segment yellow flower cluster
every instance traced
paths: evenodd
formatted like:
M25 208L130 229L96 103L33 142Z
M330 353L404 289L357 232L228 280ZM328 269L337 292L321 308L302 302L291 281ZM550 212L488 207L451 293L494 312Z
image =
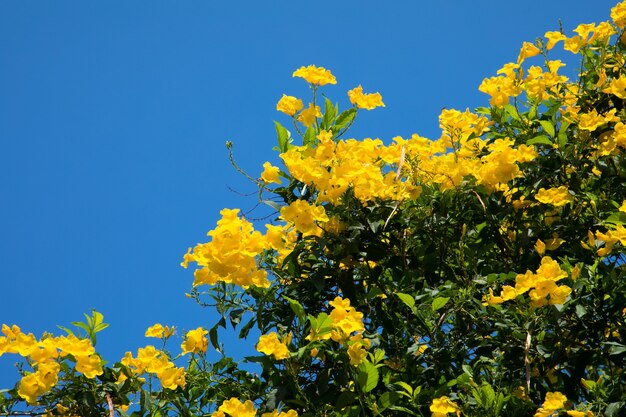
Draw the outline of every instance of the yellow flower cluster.
M181 265L186 268L189 262L196 262L201 268L194 271L194 286L205 284L213 285L219 281L236 284L245 288L252 285L260 287L269 287L270 283L267 277L267 272L258 268L256 258L267 246L266 242L261 233L254 230L253 225L245 219L239 217L239 209L224 209L219 213L223 216L217 223L217 227L207 234L213 238L210 242L196 245L193 252L189 249Z
M156 349L154 346L149 345L143 348L139 348L136 357L133 357L131 352L127 352L120 362L133 371L136 375L140 375L146 372L155 374L158 377L162 387L174 390L178 387L185 387L185 379L184 368L181 367L177 368L175 366L162 351ZM122 381L126 378L122 375L118 382Z
M181 345L182 353L184 355L188 353L206 353L208 346L208 340L206 337L208 331L201 327L199 327L194 330L189 331L185 336L185 339Z
M292 148L280 156L292 177L318 190L317 203L328 202L339 204L341 196L351 186L356 197L363 202L371 201L377 198L390 199L404 199L418 196L421 188L402 180L396 172L385 172L385 159L391 162L400 163L401 146L385 147L379 139L367 139L363 141L349 140L341 140L336 143L331 139L332 135L328 132L322 131L318 136L319 144L315 147L302 146Z
M459 409L456 403L452 402L447 396L443 396L433 400L433 401L429 408L432 413L432 417L446 417L448 413L457 413L455 414L460 415Z
M591 247L596 247L596 240L603 242L603 246L598 249L597 255L603 257L608 255L612 252L614 245L618 242L620 242L622 246L626 246L626 229L623 225L619 224L610 229L605 232L595 231L595 240L590 234L589 239Z
M302 67L297 70L293 73L293 77L300 77L312 85L321 86L328 84L336 84L336 79L329 69L328 70L322 67L317 67L314 65L310 65L307 67Z
M560 207L564 206L569 203L574 201L573 197L566 186L558 186L560 187L547 189L541 188L535 195L535 199L540 202L544 204L549 204L556 207Z
M518 274L516 277L516 283L515 287L504 285L499 296L495 296L492 289L489 289L489 294L485 295L483 305L496 305L514 299L530 290L529 295L532 306L539 307L551 304L564 304L572 289L566 285L558 286L556 282L567 277L567 273L561 269L558 263L548 256L542 258L540 266L535 273L528 271L524 274Z
M320 236L323 231L319 226L319 225L329 221L328 217L323 206L309 204L306 200L296 200L289 205L284 207L280 211L280 218L294 227L296 231L303 234L303 236L312 236L310 235Z
M538 409L534 416L535 417L549 417L554 415L560 411L565 409L568 401L566 396L557 391L558 392L550 392L546 393L546 396L541 408ZM584 411L570 410L565 412L566 414L573 417L593 417L594 413L588 410Z
M255 417L257 412L252 401L248 400L243 403L235 397L233 397L223 402L216 411L211 414L211 417L223 417L227 414L233 417ZM297 411L293 410L279 412L276 410L270 413L263 413L260 417L298 417Z
M270 332L269 334L260 336L257 346L256 345L256 350L267 355L273 355L276 360L280 360L285 359L289 356L289 350L287 345L290 343L291 335L288 335L280 340L276 332Z
M350 300L337 297L328 304L334 308L329 316L332 321L332 325L333 329L330 334L330 338L336 342L341 343L345 343L348 347L347 352L352 366L357 366L364 361L367 355L367 350L370 346L370 340L364 339L362 334L364 330L363 318L363 314L350 305Z
M378 93L364 94L361 84L359 86L351 90L347 93L351 103L357 107L369 110L372 110L377 107L383 107L385 106L382 100L382 96Z
M72 355L76 362L74 369L89 378L93 378L103 373L102 362L89 339L80 339L73 335L54 337L45 337L38 341L32 333L24 334L18 326L14 325L10 327L4 323L1 328L4 336L0 336L0 356L5 353L14 353L30 359L36 371L25 375L19 383L18 394L30 404L36 403L39 396L49 391L58 381L58 375L61 368L57 359Z

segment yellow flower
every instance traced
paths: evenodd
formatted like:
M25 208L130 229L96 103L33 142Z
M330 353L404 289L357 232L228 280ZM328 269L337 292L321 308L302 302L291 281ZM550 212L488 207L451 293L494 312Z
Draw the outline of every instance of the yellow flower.
M184 387L186 382L185 379L184 368L180 367L176 368L172 366L167 368L163 370L159 373L157 375L163 387L173 390L179 387Z
M297 70L293 73L293 77L300 77L304 79L309 83L314 85L321 86L328 84L336 84L336 78L332 75L331 71L326 69L322 67L317 67L314 65L310 65L307 67L302 67Z
M539 54L540 50L534 45L533 44L528 42L524 42L520 51L518 58L517 63L520 64L527 58L533 57Z
M212 417L223 417L225 412L232 417L256 417L256 410L252 401L248 400L244 403L234 397L230 399L223 402L220 406L217 411L212 414Z
M96 375L103 375L102 360L97 354L93 354L88 356L80 356L76 357L77 362L76 363L75 369L83 374L88 378L94 379Z
M569 203L574 201L573 196L569 192L567 186L559 186L561 187L547 189L541 188L535 195L535 199L540 202L546 204L550 204L556 207L560 207L564 206Z
M280 184L281 180L279 176L279 168L271 165L268 161L263 164L264 170L261 175L262 180L267 183L273 183Z
M289 356L289 351L287 345L279 340L277 333L272 332L268 334L260 336L259 341L257 345L256 350L267 355L273 355L276 360L280 360L285 359Z
M286 221L293 224L296 230L306 235L320 235L322 231L317 224L329 221L328 217L323 206L315 205L310 205L306 200L296 200L288 206L281 208L280 215L281 218Z
M535 417L541 417L548 416L560 409L564 408L567 400L566 396L558 392L548 392L546 395L545 400L541 408L536 411Z
M539 239L536 241L535 248L536 250L539 255L541 256L545 253L546 247L545 243Z
M623 29L626 25L626 1L622 1L624 2L619 3L611 9L611 15L610 13L611 18L615 24L619 29Z
M300 111L303 107L303 101L295 97L283 94L282 98L278 102L275 109L291 116L294 116L296 112Z
M203 353L207 351L208 345L208 340L205 335L209 332L200 326L196 329L188 332L185 337L185 341L181 344L182 354L193 353Z
M302 111L298 119L304 126L309 127L314 123L316 119L322 116L319 106L315 105L315 106L311 103L308 108Z
M545 33L544 37L548 39L548 43L546 45L546 50L550 50L554 47L557 42L565 40L567 37L563 34L561 32L555 31L550 31Z
M445 417L449 413L457 412L459 410L457 404L453 402L446 396L441 397L433 400L433 401L429 408L432 413L432 417Z
M609 84L603 91L603 92L607 93L612 94L622 99L626 99L626 77L622 75L618 78L612 79Z
M298 413L294 410L290 410L286 412L279 412L275 410L271 413L263 413L261 417L298 417Z
M159 323L157 323L147 329L145 333L145 337L164 338L168 338L174 334L174 327L163 326Z
M369 110L371 110L377 107L383 107L385 106L382 100L380 93L363 94L363 90L361 85L347 92L351 103L359 108L363 108Z

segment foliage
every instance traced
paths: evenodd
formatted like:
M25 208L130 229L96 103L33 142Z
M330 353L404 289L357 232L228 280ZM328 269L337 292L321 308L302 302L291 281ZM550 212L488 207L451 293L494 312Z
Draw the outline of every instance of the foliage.
M347 93L353 106L343 111L329 99L319 100L320 87L338 82L329 70L311 65L293 73L310 84L312 98L306 109L301 98L283 95L276 108L290 117L303 144L296 146L288 128L275 122L282 168L266 163L257 183L260 199L276 212L274 221L261 232L236 209L224 209L209 242L199 244L184 256L183 267L196 262L192 299L218 312L219 320L211 328L188 331L176 357L168 343L175 330L156 324L145 335L162 339L161 348L148 345L114 363L105 363L95 351L96 333L106 327L97 311L76 326L86 334L36 338L14 326L3 325L0 352L23 355L22 380L2 395L1 413L94 416L116 411L121 415L304 416L441 416L616 415L625 407L626 311L623 247L626 243L626 93L625 44L626 1L611 9L612 22L578 25L573 36L551 31L533 43L524 43L516 62L507 64L478 88L490 96L490 106L471 111L443 110L440 117L441 138L431 140L415 135L385 144L377 139L342 139L360 112L384 106L380 93L366 94L360 85ZM255 345L260 355L243 360L258 365L258 375L225 354L217 335L228 323L239 332L239 338ZM548 57L559 43L581 61L577 80L558 73L564 62ZM215 364L206 359L208 345L223 354ZM263 334L258 341L247 337L254 326Z

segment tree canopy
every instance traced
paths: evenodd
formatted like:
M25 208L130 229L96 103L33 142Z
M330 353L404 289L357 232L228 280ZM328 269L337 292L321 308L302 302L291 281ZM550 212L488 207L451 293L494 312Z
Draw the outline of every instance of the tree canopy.
M188 297L216 313L217 321L188 332L176 343L175 328L156 324L146 331L146 337L161 339L108 363L95 351L97 333L107 326L101 314L94 311L64 335L45 334L38 338L14 325L2 325L0 355L20 354L22 379L0 396L0 415L91 416L162 416L167 415L227 417L364 416L569 416L620 415L626 396L626 287L623 248L626 243L626 35L626 1L611 9L611 21L579 25L571 35L555 30L522 45L517 61L506 64L478 88L489 96L489 105L473 110L444 109L439 118L441 137L395 137L390 144L377 139L350 139L348 133L360 114L384 105L381 94L364 92L361 85L347 92L352 107L343 109L322 94L324 85L338 82L330 70L312 65L300 67L292 74L310 85L311 96L305 99L284 95L276 105L286 121L275 123L280 163L266 162L259 176L246 174L236 165L232 142L227 144L234 167L258 186L258 199L273 212L265 226L237 209L224 209L207 242L196 245L184 255L183 267L194 265L194 282ZM218 339L219 327L234 329L243 343L254 344L259 354L240 361L231 358ZM562 66L579 65L575 79L563 75ZM208 361L207 349L220 351L219 361ZM571 58L551 59L559 47ZM248 336L254 327L262 333L259 339Z

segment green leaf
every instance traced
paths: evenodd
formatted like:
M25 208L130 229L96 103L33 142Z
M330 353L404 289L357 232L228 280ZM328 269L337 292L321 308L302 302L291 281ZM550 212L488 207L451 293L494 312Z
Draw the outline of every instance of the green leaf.
M400 293L396 293L396 296L406 305L413 311L415 310L415 301L414 297L408 294L398 292Z
M432 302L431 307L432 311L436 311L442 308L446 305L450 298L451 297L436 297Z
M337 118L334 125L332 127L333 132L337 133L344 128L353 121L358 111L354 108L350 108L342 112Z
M358 372L357 381L359 385L364 392L369 392L373 390L378 384L379 374L377 367L369 362L363 362L358 368Z
M218 341L218 329L219 323L215 325L209 330L209 339L211 343L211 344L216 351L221 352L221 350Z
M325 97L325 109L321 125L321 128L325 130L331 127L334 120L337 114L337 109L328 98Z
M283 296L284 299L289 302L289 304L292 310L296 315L301 323L305 323L307 317L304 309L302 305L297 301L289 297L285 296Z
M623 406L624 406L624 402L616 402L608 404L608 405L605 410L604 415L607 417L614 417L619 415L618 413L621 411Z
M626 213L624 213L619 211L611 214L605 221L605 222L610 223L617 225L622 224L620 225L626 224Z
M553 124L552 123L552 122L545 120L540 120L539 122L543 128L546 133L551 137L554 137L555 135L555 129Z
M273 201L269 200L263 200L262 202L270 207L275 210L279 212L280 211L282 207L280 205Z
M315 338L324 336L331 332L333 323L331 318L325 313L320 313L317 317L311 316L313 315L308 315L309 320L311 327L310 331L312 335L312 339L315 340Z
M395 403L399 399L399 395L396 392L390 391L386 392L384 392L379 398L377 404L378 402L378 411L381 412L389 407Z
M291 136L290 132L286 129L278 122L274 121L277 134L278 142L278 147L281 152L285 152L288 150Z
M568 140L567 133L567 129L570 125L570 123L566 122L562 122L559 128L558 137L558 144L560 148L563 148L566 144Z
M551 146L553 145L552 141L545 135L539 135L535 137L526 141L527 146L528 145L534 145L539 144Z
M354 393L350 391L344 391L337 399L335 407L338 411L352 404L357 397L358 396Z
M493 404L495 400L495 393L492 387L487 383L483 383L479 389L474 389L474 396L477 401L483 408L487 409L491 409Z
M626 346L615 342L607 342L604 344L610 345L609 354L611 355L615 355L620 354L626 351Z
M303 138L303 145L306 146L310 146L315 142L316 138L316 130L312 125L311 127L307 128Z
M511 116L514 120L521 121L521 118L516 108L513 106L509 104L504 106L505 111Z

